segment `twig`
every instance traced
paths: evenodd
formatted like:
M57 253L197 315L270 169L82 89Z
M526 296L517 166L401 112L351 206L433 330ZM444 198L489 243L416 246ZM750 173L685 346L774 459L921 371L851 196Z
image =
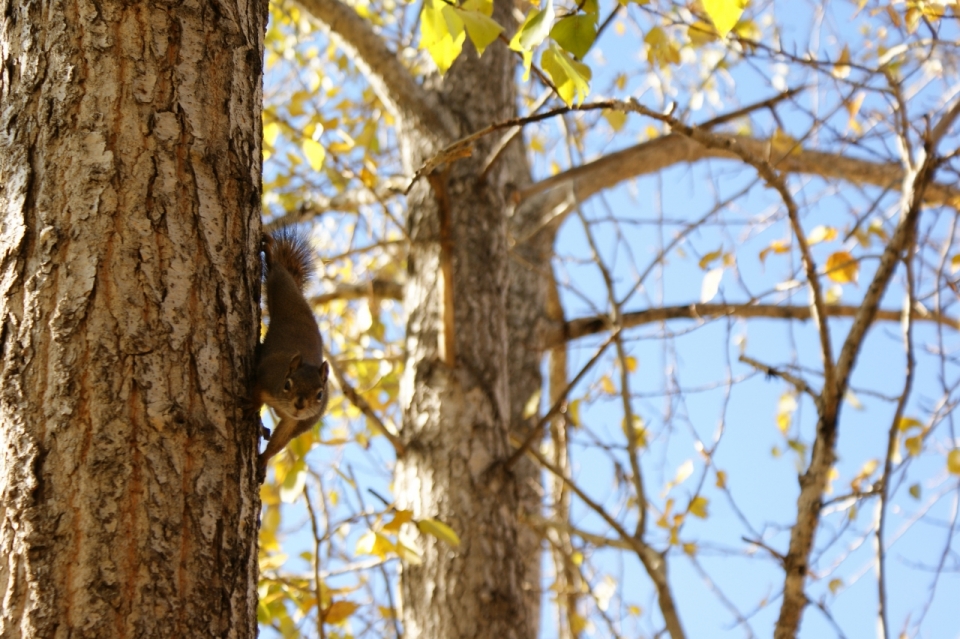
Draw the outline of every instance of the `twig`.
M342 371L331 357L329 362L341 391L347 399L359 409L370 421L377 431L384 435L393 447L397 456L402 457L405 453L405 448L399 437L395 432L395 428L388 428L366 401L346 379Z
M806 381L786 371L775 368L745 355L739 355L739 361L748 365L770 376L780 377L792 385L799 391L808 394L818 405L820 401L820 395L809 386Z
M505 468L510 469L522 455L529 451L532 445L539 437L544 427L563 407L571 390L581 381L586 374L600 358L619 333L619 330L614 330L610 337L601 346L594 355L567 386L547 412L542 416L531 430L527 438L520 443L517 448L504 463Z

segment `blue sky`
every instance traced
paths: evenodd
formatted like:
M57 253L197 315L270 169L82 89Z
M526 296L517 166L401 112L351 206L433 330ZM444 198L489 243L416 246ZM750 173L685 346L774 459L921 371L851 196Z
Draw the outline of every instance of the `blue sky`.
M769 553L742 539L759 537L766 546L783 553L795 518L799 454L788 442L810 445L817 416L811 400L800 397L787 437L776 426L778 403L792 388L781 379L769 379L736 360L741 352L773 366L795 365L812 387L819 388L819 344L813 324L761 319L719 320L704 324L686 319L629 330L625 342L639 365L630 380L634 411L643 418L651 442L640 458L652 506L662 509L667 497L683 508L702 478L702 495L709 499L708 519L687 518L680 540L697 544L696 563L678 548L670 553L670 577L688 637L750 637L707 583L707 577L748 620L755 637L770 636L779 610L782 570ZM772 241L790 239L782 207L772 191L756 184L754 172L728 160L667 169L613 189L583 205L583 212L622 295L683 226L744 189L748 192L723 206L705 226L690 234L651 274L623 310L698 302L705 274L698 258L719 248L736 256L736 269L725 270L715 301L807 304L806 287L776 292L777 285L800 275L797 252L758 256ZM634 96L652 108L671 100L692 123L774 94L780 78L789 86L810 85L811 90L779 113L787 134L805 138L805 146L838 150L848 132L845 85L764 59L703 78L716 83L718 104L698 100L681 88L701 73L692 63L656 75L637 73L620 93L611 92L616 74L648 68L641 40L647 17L634 7L621 35L610 28L588 59L594 71L594 98ZM892 543L887 559L891 632L910 629L930 597L936 567L951 537L956 541L957 478L945 473L944 454L957 434L951 418L939 423L924 452L896 474L886 536ZM809 596L826 607L833 621L812 604L805 613L800 637L866 637L878 636L874 537L868 532L876 515L876 500L865 500L852 518L849 504L835 504L818 533ZM895 403L877 395L896 396L902 387L905 367L899 324L886 322L872 328L851 381L860 408L843 406L833 495L844 494L866 461L883 458ZM594 440L623 447L619 397L602 394L599 381L604 372L618 379L610 354L571 396L582 399L582 429L573 433L573 475L590 494L628 522L635 521L615 476L611 458L627 466L624 453L599 450ZM594 592L615 584L607 613L623 622L623 636L650 636L662 625L648 578L637 560L621 551L584 549ZM854 18L854 3L829 3L816 23L817 3L774 4L782 48L835 59L845 41L855 56L870 47ZM897 194L793 175L788 181L800 206L806 233L821 224L848 230L861 215L884 222L896 213ZM586 244L581 221L574 214L558 235L556 270L567 287L562 292L568 320L607 309L606 292ZM956 366L936 356L940 336L932 323L915 323L917 373L905 414L925 422L946 390L958 382ZM960 600L960 562L952 549L917 637L960 637L954 602ZM389 496L389 481L379 461L390 456L381 439L374 442L375 457L355 446L316 448L310 459L318 469L354 465L361 485ZM595 115L587 117L594 124L583 152L586 159L644 140L649 122L633 115L618 133ZM842 303L857 303L872 275L881 246L864 247L839 239L813 247L814 258L822 265L829 253L845 249L862 258L858 284L843 285ZM925 212L921 225L930 238L929 260L949 232L950 212ZM917 113L936 104L956 79L947 69L914 97ZM569 344L569 376L574 375L606 337L596 336ZM878 123L878 135L852 155L892 159L890 137ZM598 517L576 502L570 519L576 526L598 534L611 534ZM552 161L565 168L567 153L558 147L553 155L533 159L535 176L548 177ZM904 294L902 267L884 299L883 308L900 308ZM724 432L709 469L695 447L696 438L710 446L722 423ZM662 488L688 459L695 465L691 477L665 494ZM778 125L768 113L752 118L753 135L769 136ZM730 492L749 527L740 520L726 494L715 487L717 469L725 471ZM850 325L848 320L829 321L836 354ZM555 635L555 609L543 609L542 637ZM806 138L814 115L830 114L827 127ZM556 122L527 128L526 136L556 134ZM943 329L943 345L949 358L958 345L955 332ZM886 108L882 98L868 95L860 113ZM667 533L651 524L650 543L665 548ZM609 636L603 623L593 614L591 636ZM288 535L293 548L308 543L305 530ZM303 522L302 508L291 508L284 520ZM365 528L351 527L346 549ZM954 37L952 23L945 23L942 38ZM919 500L907 494L913 484L920 485ZM644 609L639 618L630 615L632 604ZM919 293L933 288L926 275ZM958 139L953 134L944 145L951 149ZM664 96L661 87L678 87Z

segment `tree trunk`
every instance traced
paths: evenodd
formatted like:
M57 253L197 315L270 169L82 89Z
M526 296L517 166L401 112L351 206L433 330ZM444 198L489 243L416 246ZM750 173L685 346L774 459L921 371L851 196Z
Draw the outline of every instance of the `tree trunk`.
M173 3L0 0L0 341L0 503L0 637L256 637L256 540L259 503L255 472L257 434L255 416L245 410L258 326L261 64L267 3L256 0Z
M523 511L538 509L539 497L529 484L538 476L526 460L509 469L502 464L512 451L507 436L516 423L517 397L539 384L539 371L519 389L514 389L508 362L513 356L508 328L508 195L510 187L530 181L522 150L516 143L482 176L484 164L497 140L493 135L479 142L470 156L420 182L410 195L408 226L412 242L405 305L408 314L407 361L403 390L405 455L397 465L397 492L401 505L412 509L416 518L436 517L454 527L463 542L456 551L434 539L424 542L422 566L402 566L403 621L407 637L530 639L536 635L539 593L539 542L521 523ZM442 103L456 118L460 136L516 114L515 63L506 47L492 45L479 60L473 50L465 53L436 87ZM435 130L432 137L400 123L405 169L411 173L452 139ZM499 2L494 17L502 24L510 24L509 3Z

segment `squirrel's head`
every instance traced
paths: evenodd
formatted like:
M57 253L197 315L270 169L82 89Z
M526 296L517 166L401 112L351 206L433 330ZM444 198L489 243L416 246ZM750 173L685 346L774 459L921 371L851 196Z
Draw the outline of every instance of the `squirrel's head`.
M327 404L329 367L329 363L324 361L319 367L303 363L299 352L291 358L283 386L274 393L274 408L279 412L298 421L313 418L320 418Z

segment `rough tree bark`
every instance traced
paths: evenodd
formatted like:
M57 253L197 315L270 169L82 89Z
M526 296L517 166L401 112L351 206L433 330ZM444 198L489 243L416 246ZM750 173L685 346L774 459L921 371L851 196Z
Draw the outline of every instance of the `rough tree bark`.
M261 64L267 3L258 0L170 3L161 2L0 0L0 344L0 504L0 637L255 637L258 492L255 475L256 416L243 413L258 326Z
M514 289L508 297L508 283L513 286L508 240L507 193L530 178L522 152L515 143L484 173L484 165L497 140L487 139L476 145L472 155L432 175L414 189L409 200L408 231L412 241L405 305L408 315L406 378L403 386L405 456L399 461L396 484L399 500L419 517L439 516L460 533L463 543L456 553L441 543L426 544L423 566L403 566L404 627L410 637L493 637L525 639L535 636L540 583L530 560L539 561L539 543L520 521L525 504L538 503L530 482L536 482L536 471L526 464L507 469L501 464L510 454L509 433L527 398L539 385L539 372L515 386L518 374L536 360L536 345L530 341L511 353L519 333L531 330L508 319L508 301L527 288ZM515 63L506 47L490 47L481 58L467 52L433 89L456 124L454 134L428 138L411 127L400 134L408 173L412 173L446 145L486 124L516 116ZM511 22L508 3L497 3L495 18L503 25Z

